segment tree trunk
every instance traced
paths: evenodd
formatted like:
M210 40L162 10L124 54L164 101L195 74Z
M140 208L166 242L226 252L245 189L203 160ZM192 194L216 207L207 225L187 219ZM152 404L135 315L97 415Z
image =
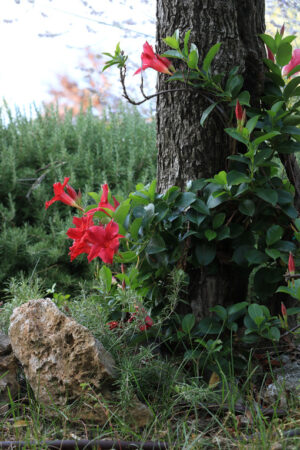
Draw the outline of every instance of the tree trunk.
M199 61L201 61L212 46L218 42L222 43L220 50L215 59L212 68L215 73L223 72L227 74L235 66L239 66L239 71L245 78L244 88L250 92L252 101L255 105L255 98L262 92L264 71L262 59L265 55L264 45L257 35L265 31L264 13L265 5L263 0L157 0L157 52L162 53L168 49L162 39L173 34L178 28L182 37L187 30L192 29L190 41L195 43L199 51ZM199 125L202 112L209 106L210 102L195 91L177 92L158 96L157 103L158 184L158 188L161 193L173 185L184 188L188 180L211 176L221 170L226 169L226 158L230 153L229 137L223 131L229 124L224 122L217 113L211 113L203 128ZM207 316L210 306L244 300L247 292L247 280L235 275L237 283L233 286L233 274L223 265L219 274L208 275L205 271L190 273L191 279L189 296L193 311L199 317ZM158 91L174 88L174 84L166 83L166 75L160 75L158 81ZM175 66L179 67L177 60L173 60Z

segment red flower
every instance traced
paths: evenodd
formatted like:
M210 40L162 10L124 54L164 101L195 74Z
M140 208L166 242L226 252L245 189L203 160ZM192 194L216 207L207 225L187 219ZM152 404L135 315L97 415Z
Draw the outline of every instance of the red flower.
M112 322L108 322L107 325L108 325L110 330L117 328L119 326L119 322L117 321L110 321Z
M295 49L293 52L291 60L288 65L284 66L282 70L282 74L283 76L287 76L292 69L293 69L298 65L300 64L300 49ZM299 73L300 71L299 72L296 73Z
M119 239L125 236L118 234L119 228L118 224L112 220L105 227L101 225L99 226L93 226L88 229L86 238L89 244L91 244L91 248L88 255L88 261L90 261L98 256L105 263L112 264L114 254L118 251L119 245Z
M237 100L236 104L235 113L237 121L242 121L243 117L243 109L239 102L239 100Z
M288 266L288 270L290 275L294 275L295 273L295 264L292 253L290 251L289 255Z
M167 74L172 75L172 73L169 69L172 65L171 61L166 58L167 57L162 57L154 53L152 46L146 41L143 47L143 51L141 55L142 67L137 70L134 74L135 75L148 68L151 68L159 72Z
M103 184L102 187L103 192L100 201L97 208L90 209L87 213L88 215L93 214L98 211L102 211L110 217L111 217L111 214L107 211L106 210L108 209L114 212L119 205L119 203L113 195L114 206L109 203L108 202L108 195L109 189L107 184Z
M56 201L60 201L66 204L77 208L83 210L76 202L77 199L80 198L80 194L76 194L76 192L72 187L67 184L69 180L69 177L65 177L64 180L63 185L59 182L53 184L54 193L54 197L49 201L45 201L45 207L46 209ZM64 190L66 186L68 192L67 194Z
M87 235L87 231L90 227L94 225L93 218L92 216L84 216L80 218L76 217L73 218L73 223L77 228L68 228L67 234L69 238L73 239L73 244L70 248L70 252L71 260L72 261L79 255L83 253L89 253L91 249L91 244L86 240Z
M268 59L274 62L275 62L275 58L273 53L269 48L268 46L267 49L267 53Z
M150 316L147 315L145 318L145 324L140 326L139 329L142 331L144 331L152 327L153 325L153 321Z

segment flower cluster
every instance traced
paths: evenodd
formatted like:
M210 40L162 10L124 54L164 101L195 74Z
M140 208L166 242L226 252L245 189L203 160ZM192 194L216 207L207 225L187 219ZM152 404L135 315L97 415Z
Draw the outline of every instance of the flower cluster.
M103 191L98 207L88 211L81 217L73 217L73 223L76 228L69 228L67 232L68 237L73 240L73 244L70 248L70 256L72 261L79 255L83 253L87 253L87 258L89 262L98 256L104 263L112 264L114 255L118 252L120 238L125 237L119 233L119 226L113 219L106 225L95 225L93 218L95 212L102 211L111 218L111 214L119 205L118 201L113 196L114 206L108 202L108 195L109 189L107 183L101 186ZM50 201L46 201L45 206L46 209L56 201L60 201L70 206L72 206L84 212L84 209L80 206L81 194L77 194L75 190L68 184L69 177L65 177L63 184L59 182L53 184L54 196Z
M152 327L153 326L153 322L152 318L148 315L146 315L146 312L144 308L140 308L139 306L135 306L135 312L130 314L130 317L124 322L127 323L131 323L135 321L137 321L138 327L140 331L145 331ZM116 321L112 321L107 323L107 326L108 324L110 330L112 330L116 328L122 328L123 326L123 322Z

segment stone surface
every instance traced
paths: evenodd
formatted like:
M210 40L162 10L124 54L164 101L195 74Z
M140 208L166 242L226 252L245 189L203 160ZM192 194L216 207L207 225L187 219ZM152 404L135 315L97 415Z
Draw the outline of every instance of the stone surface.
M18 392L19 388L19 384L17 375L18 369L18 364L17 360L12 352L10 341L7 335L0 331L0 413L5 412L7 408L7 404L10 401L8 393L8 388L12 398L15 398Z
M46 405L51 414L51 406L58 408L67 407L71 416L100 423L106 423L109 417L108 410L117 411L118 400L114 398L113 385L115 378L115 363L113 358L94 337L87 328L79 324L73 319L62 313L50 299L40 299L29 301L14 310L10 320L9 336L14 354L21 363L26 377L37 398L42 404ZM149 409L138 401L128 410L128 418L131 423L135 421L137 426L144 426L149 420L151 416Z
M281 406L285 403L286 399L285 400L286 394L290 393L299 397L300 395L300 361L290 362L284 364L282 368L274 370L275 382L268 385L265 391L264 396L266 402L273 403L280 399Z

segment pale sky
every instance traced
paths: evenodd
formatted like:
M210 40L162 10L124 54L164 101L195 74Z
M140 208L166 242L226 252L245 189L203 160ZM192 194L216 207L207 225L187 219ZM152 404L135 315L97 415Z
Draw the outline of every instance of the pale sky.
M132 77L133 72L139 67L143 43L148 40L151 45L155 45L155 0L0 0L0 57L1 61L0 82L0 105L4 96L10 107L18 106L22 112L34 103L38 106L50 99L48 92L50 88L57 88L57 75L68 75L70 79L82 80L85 74L77 68L85 54L85 50L88 46L96 53L113 52L117 43L121 41L121 48L129 55L128 66L128 77L129 89L139 85L138 77ZM113 68L106 72L111 79L113 92L121 97L121 89L118 79L118 70ZM145 71L145 83L147 93L153 93L155 89L156 72L152 71ZM278 15L278 0L267 0L268 7L275 5L271 12L276 14L281 24L280 11Z
M0 82L0 100L4 97L11 107L17 106L22 110L34 102L39 106L43 100L49 100L48 93L50 87L57 87L57 74L66 75L75 80L81 79L84 75L78 68L81 59L85 53L85 48L89 46L97 54L104 52L113 52L116 45L120 40L122 47L130 57L128 76L129 84L138 84L131 75L140 64L140 56L143 44L147 39L150 43L155 44L154 2L147 3L143 1L129 0L87 0L0 0L0 57L1 61ZM112 74L115 88L119 88L118 83L118 69L112 69L106 74ZM155 89L155 80L152 76L149 87Z

